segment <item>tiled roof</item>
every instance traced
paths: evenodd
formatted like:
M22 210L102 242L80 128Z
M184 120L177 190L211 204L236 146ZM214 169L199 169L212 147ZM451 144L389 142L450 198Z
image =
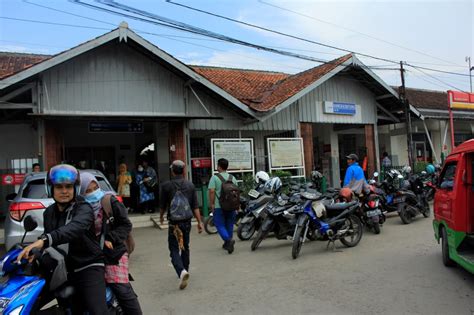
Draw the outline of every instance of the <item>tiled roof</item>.
M192 69L242 102L251 107L256 97L264 93L276 84L290 76L289 74L277 72L272 72L253 70L226 68L199 66L191 66Z
M350 59L353 55L349 54L329 62L294 75L290 75L282 73L248 70L244 70L221 68L204 67L192 66L194 70L244 103L256 111L265 112L271 110L333 70L338 66Z
M447 92L420 89L406 88L406 96L409 103L417 108L424 109L448 110L447 97Z
M26 69L34 65L52 57L49 55L28 54L24 53L0 52L0 79L3 79L16 73Z

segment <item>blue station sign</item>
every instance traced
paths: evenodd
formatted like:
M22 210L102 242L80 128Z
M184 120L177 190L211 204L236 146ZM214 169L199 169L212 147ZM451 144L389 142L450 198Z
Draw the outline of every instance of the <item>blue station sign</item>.
M352 103L338 102L331 102L328 101L324 102L324 112L329 114L348 115L352 115L352 116L356 114L356 104Z

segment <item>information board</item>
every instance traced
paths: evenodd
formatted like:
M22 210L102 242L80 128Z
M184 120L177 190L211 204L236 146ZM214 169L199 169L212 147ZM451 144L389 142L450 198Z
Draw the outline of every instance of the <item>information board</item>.
M219 159L224 158L229 161L228 172L254 172L254 154L253 139L249 138L230 138L228 139L211 139L212 159L212 168L215 173L217 170L217 163Z
M270 172L277 170L285 170L296 169L300 170L299 175L293 177L305 177L304 157L303 142L302 138L268 138L267 141L269 160Z

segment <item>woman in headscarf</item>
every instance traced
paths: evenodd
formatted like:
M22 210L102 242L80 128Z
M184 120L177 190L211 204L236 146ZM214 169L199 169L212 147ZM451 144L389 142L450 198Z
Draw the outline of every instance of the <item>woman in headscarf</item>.
M136 295L129 281L129 257L125 243L132 228L132 225L127 215L127 211L123 204L119 202L111 192L106 193L102 191L97 180L94 175L83 171L80 175L81 179L81 186L80 195L84 197L86 202L90 204L94 211L96 237L98 238L103 249L106 260L105 273L105 279L107 284L112 290L125 314L142 314L141 308ZM109 202L110 208L105 204ZM107 208L112 210L108 213Z
M139 208L142 214L144 214L148 211L150 213L154 212L154 198L155 200L154 192L147 187L146 183L147 179L151 178L150 176L142 165L138 165L136 175L136 182L139 188Z
M132 177L130 173L127 169L127 164L123 163L119 165L119 174L117 178L117 189L118 195L122 196L123 203L127 208L128 211L130 211L131 201L130 199L131 195L130 189L130 185L132 182Z

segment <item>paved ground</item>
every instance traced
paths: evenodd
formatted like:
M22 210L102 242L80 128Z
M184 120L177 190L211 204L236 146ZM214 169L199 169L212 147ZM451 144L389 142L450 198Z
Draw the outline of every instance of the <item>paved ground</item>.
M291 259L291 242L272 239L265 240L256 252L250 252L250 242L237 241L235 254L229 255L221 249L221 242L216 235L199 235L193 230L191 246L191 276L188 288L182 292L178 288L178 281L170 263L167 246L167 232L152 228L137 229L134 233L137 243L136 251L132 257L132 272L136 280L134 286L139 296L145 314L373 314L474 314L474 276L459 268L447 268L442 265L439 246L434 239L431 219L420 218L408 226L402 225L398 216L391 216L379 236L366 231L360 243L356 248L347 249L339 245L342 252L326 251L326 242L306 243L298 260Z

